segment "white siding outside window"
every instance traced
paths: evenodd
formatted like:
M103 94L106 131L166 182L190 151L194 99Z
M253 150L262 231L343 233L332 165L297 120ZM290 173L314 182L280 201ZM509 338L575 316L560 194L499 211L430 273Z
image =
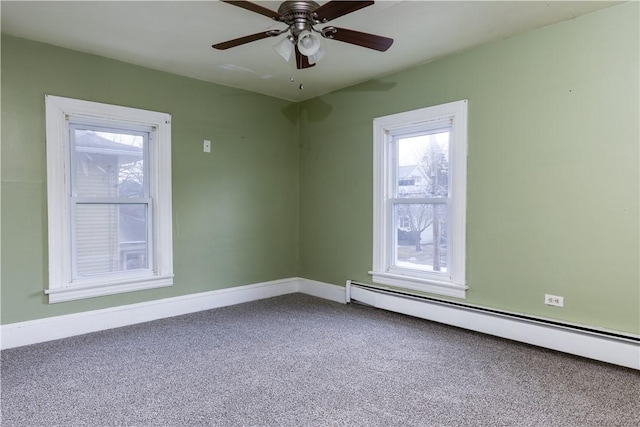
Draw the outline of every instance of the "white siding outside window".
M374 242L373 267L370 273L374 282L386 285L455 297L464 298L466 293L465 268L467 119L467 100L449 103L374 119Z
M167 286L173 284L171 214L171 118L168 114L47 95L45 99L46 113L48 215L49 221L49 286L45 291L51 303Z

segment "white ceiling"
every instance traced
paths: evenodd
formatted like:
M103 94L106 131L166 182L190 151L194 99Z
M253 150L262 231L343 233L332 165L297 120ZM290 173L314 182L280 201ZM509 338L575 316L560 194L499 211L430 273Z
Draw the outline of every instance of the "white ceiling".
M580 15L619 3L607 1L378 1L373 5L331 21L331 25L390 37L395 40L393 46L384 53L332 40L323 40L328 55L314 67L299 71L291 64L287 64L272 48L283 36L261 40L223 51L211 49L212 44L263 31L284 26L266 17L232 5L216 1L1 1L1 28L4 33L107 57L155 69L290 100L299 101L382 76L490 41L506 38L539 27L571 19ZM277 11L279 2L263 1L257 3ZM289 82L293 73L296 83Z

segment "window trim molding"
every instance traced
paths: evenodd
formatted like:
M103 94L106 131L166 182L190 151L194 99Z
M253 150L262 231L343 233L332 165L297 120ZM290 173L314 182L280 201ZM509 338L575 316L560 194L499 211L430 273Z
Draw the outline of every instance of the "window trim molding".
M376 118L373 122L373 139L374 143L373 158L373 258L371 275L373 282L393 286L465 299L467 289L465 268L466 242L466 189L467 155L467 99ZM452 119L452 141L450 145L450 158L452 174L452 182L450 207L451 213L450 241L448 245L451 251L451 266L450 279L442 275L425 275L418 272L412 275L409 269L400 271L397 267L390 270L389 247L393 239L388 228L391 213L388 204L391 189L389 183L394 171L389 167L392 155L389 148L389 143L394 131L425 126L432 122Z
M53 303L160 287L172 286L173 281L172 222L171 163L171 116L165 113L49 95L45 95L46 143L48 216L48 242L49 275L48 285L44 292L49 296L49 303ZM150 160L153 172L150 177L151 192L153 196L153 226L152 235L154 264L151 275L140 276L123 274L105 275L93 282L74 286L72 281L71 260L72 253L68 172L70 166L69 121L70 115L98 123L127 124L153 127L155 146Z

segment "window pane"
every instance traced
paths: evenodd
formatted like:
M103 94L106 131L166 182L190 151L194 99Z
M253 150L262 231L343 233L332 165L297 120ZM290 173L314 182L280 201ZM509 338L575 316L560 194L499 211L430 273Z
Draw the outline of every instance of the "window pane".
M148 268L147 233L147 204L80 204L76 206L75 217L76 247L76 270L78 276L90 276L107 273Z
M134 135L121 132L100 132L82 129L74 129L75 153L75 191L78 197L145 197L144 184L144 137L140 135Z
M397 192L398 197L409 198L448 197L449 169L449 139L450 131L442 132L398 139Z
M432 272L447 272L448 223L447 204L395 204L394 209L394 216L396 227L396 247L395 266L399 267Z

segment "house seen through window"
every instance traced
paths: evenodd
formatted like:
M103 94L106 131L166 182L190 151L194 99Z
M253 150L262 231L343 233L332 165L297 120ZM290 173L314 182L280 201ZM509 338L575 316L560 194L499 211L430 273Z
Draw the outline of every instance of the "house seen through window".
M148 180L145 176L145 159L148 148L149 132L134 132L73 124L70 129L74 172L71 182L72 188L72 233L75 247L74 268L75 278L128 270L148 269L149 252L148 240L149 230L152 225Z
M398 180L397 199L394 205L394 213L398 223L395 253L395 265L433 272L447 271L447 211L449 155L449 127L406 137L398 137L395 141L398 151L396 168Z

